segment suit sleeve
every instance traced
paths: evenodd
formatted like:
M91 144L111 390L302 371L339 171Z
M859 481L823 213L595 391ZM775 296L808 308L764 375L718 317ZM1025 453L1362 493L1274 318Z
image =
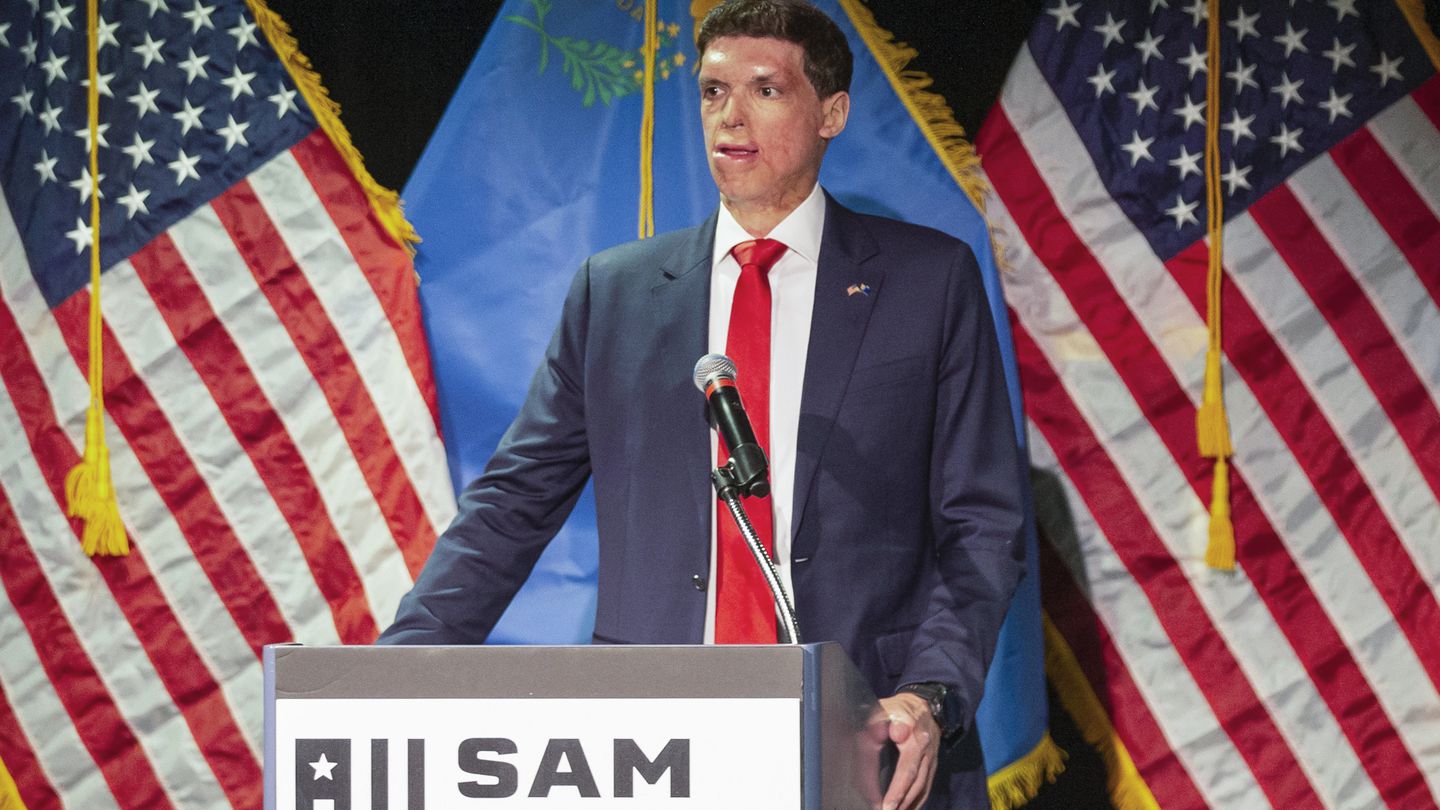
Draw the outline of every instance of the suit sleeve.
M590 307L589 262L578 272L567 295L561 321L534 376L522 408L502 438L485 471L460 494L458 516L439 538L412 590L401 600L394 623L380 636L378 644L462 644L483 642L531 571L544 548L559 531L574 506L591 470L585 423L584 394L585 349Z
M950 268L943 343L938 370L932 445L929 500L939 579L932 587L925 619L915 637L902 682L938 681L949 684L960 696L967 728L978 705L986 674L1012 594L1024 570L1024 488L1027 484L1026 470L1014 436L1012 416L998 343L977 263L968 247L962 245Z

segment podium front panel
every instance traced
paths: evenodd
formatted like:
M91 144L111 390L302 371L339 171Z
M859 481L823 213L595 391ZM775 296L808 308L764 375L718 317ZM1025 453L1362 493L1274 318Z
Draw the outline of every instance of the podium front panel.
M598 646L576 647L330 647L277 646L266 649L266 807L284 810L406 810L489 807L600 808L802 808L859 806L852 788L822 785L821 759L836 760L833 777L855 775L854 730L864 720L864 707L834 693L820 701L821 662L813 647Z

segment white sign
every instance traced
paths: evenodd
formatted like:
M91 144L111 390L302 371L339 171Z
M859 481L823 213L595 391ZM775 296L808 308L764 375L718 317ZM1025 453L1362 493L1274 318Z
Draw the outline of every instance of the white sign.
M799 807L801 774L800 701L796 699L280 699L276 700L275 793L279 810L437 810L493 807L594 808L654 808L660 806L723 810Z

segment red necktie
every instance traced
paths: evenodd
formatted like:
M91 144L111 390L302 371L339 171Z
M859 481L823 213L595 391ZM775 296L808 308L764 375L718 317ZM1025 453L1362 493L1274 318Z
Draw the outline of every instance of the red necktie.
M769 457L769 410L771 343L771 291L767 273L787 248L776 240L762 239L740 243L731 251L742 269L734 294L727 336L726 354L737 364L737 387L758 441ZM775 605L765 579L726 508L717 509L717 555L715 643L774 643L777 639ZM765 548L773 554L773 514L770 498L746 498L745 507L756 533ZM723 440L719 442L719 458L721 465L729 458Z

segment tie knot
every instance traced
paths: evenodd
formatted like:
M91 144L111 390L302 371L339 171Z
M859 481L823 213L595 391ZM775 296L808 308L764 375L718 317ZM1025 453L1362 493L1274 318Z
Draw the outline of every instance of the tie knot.
M736 245L731 252L743 269L754 265L762 274L767 273L778 259L782 256L787 249L786 245L776 240L770 239L759 239L743 242Z

